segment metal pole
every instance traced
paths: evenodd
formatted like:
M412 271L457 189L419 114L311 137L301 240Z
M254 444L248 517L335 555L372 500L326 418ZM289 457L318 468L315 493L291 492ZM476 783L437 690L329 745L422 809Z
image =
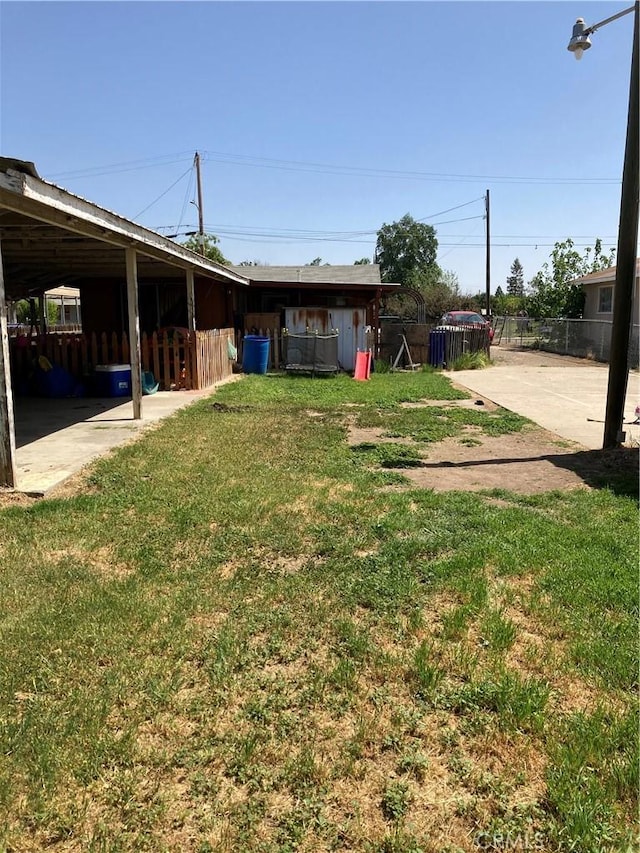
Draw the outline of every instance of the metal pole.
M486 315L488 319L491 315L490 278L490 198L489 191L487 188L485 202L486 210L486 307Z
M632 317L633 296L637 262L639 191L639 143L639 93L640 87L638 54L640 3L636 2L634 6L634 28L627 131L622 182L615 285L607 399L603 445L604 449L616 447L624 442L625 435L623 430L624 406L628 380L628 356Z
M196 151L194 161L196 170L197 182L198 207L199 223L199 228L198 233L200 238L201 250L201 254L205 256L205 240L203 218L202 186L201 184L200 155Z
M595 24L590 26L584 30L584 35L589 35L597 30L603 26L628 14L635 9L632 6L606 19Z

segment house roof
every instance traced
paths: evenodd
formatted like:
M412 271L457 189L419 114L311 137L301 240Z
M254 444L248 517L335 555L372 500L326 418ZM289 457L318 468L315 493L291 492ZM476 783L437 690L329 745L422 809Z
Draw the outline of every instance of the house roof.
M377 286L389 287L381 284L379 264L355 265L291 266L230 266L231 270L245 274L252 282L291 283L321 285L321 284L332 285L340 284L344 285ZM390 285L396 287L399 285Z
M605 269L588 274L576 280L584 285L599 284L615 281L616 271L616 265ZM636 262L636 278L640 277L640 258L638 258Z
M246 276L209 260L166 237L40 178L33 163L0 156L0 242L7 295L14 298L87 279L92 280L126 276L125 248L136 248L139 278L184 278L185 270L193 270L194 274L225 282L249 284Z
M46 291L47 296L52 297L78 298L80 296L80 292L79 288L70 287L70 286L63 285L58 287L50 289Z

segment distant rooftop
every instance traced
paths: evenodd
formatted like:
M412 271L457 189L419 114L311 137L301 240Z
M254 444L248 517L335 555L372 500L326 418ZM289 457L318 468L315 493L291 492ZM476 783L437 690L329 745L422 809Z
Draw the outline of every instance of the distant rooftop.
M379 264L360 265L284 266L228 266L229 269L252 280L262 282L273 282L375 285L381 283Z
M581 277L576 280L584 284L599 283L605 281L611 281L615 280L616 272L616 266L608 268L591 273ZM640 258L638 258L636 262L636 278L640 276Z

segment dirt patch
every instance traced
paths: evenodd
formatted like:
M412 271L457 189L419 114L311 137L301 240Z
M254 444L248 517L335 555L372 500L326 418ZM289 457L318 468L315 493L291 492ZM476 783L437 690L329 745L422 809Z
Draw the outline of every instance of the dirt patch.
M520 432L494 437L483 435L481 431L471 427L458 436L427 445L417 443L410 439L385 437L380 429L349 427L347 442L351 445L391 442L410 445L421 453L423 460L420 465L401 470L410 483L408 487L394 486L387 490L418 487L439 492L503 489L520 494L533 494L556 490L564 491L604 484L608 478L626 473L637 477L638 467L638 450L633 447L610 451L586 451L578 444L559 439L542 428L531 426ZM487 411L494 404L485 401Z
M0 509L10 507L16 507L27 508L33 504L37 498L26 494L25 493L15 492L9 489L0 489Z
M472 409L484 411L494 411L500 407L493 402L476 395L468 399L456 400L425 400L418 402L404 402L400 403L400 407L409 409L443 407L468 409Z
M560 448L544 430L532 429L523 432L495 437L482 436L479 432L474 433L475 444L469 445L459 438L449 438L429 447L424 461L421 466L403 472L414 486L441 491L459 490L468 491L503 489L523 494L532 494L556 489L563 490L584 487L584 480L575 472L557 464L558 457L567 456L567 450Z

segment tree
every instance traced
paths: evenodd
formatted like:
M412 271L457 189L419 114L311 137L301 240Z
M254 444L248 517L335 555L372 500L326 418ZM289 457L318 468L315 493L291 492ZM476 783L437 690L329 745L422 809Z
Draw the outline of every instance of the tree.
M425 303L425 312L428 320L439 321L443 314L458 307L458 301L449 285L443 281L439 281L429 285L422 293Z
M524 296L524 274L522 265L518 258L515 258L511 266L510 273L506 280L507 286L507 293L511 296L516 296L520 297Z
M322 263L322 259L321 257L317 257L307 264L305 265L310 266L327 266L331 265L328 262Z
M227 265L230 263L223 255L221 251L218 247L219 239L214 235L205 234L202 238L200 235L192 235L181 245L199 254L203 255L209 260L222 265ZM204 242L204 253L201 249Z
M35 310L35 299L31 302L27 299L22 299L15 303L15 307L16 317L19 324L26 325L32 323L36 324L38 320L37 310Z
M380 265L381 277L384 282L397 282L403 285L419 289L439 281L441 273L436 261L438 244L435 230L432 226L417 221L407 213L399 221L383 225L378 232L374 261Z
M425 311L428 319L438 321L445 312L461 307L461 299L458 276L452 271L438 271L438 278L428 282L420 288L425 304Z
M410 286L415 290L419 290L424 300L426 317L430 320L438 320L447 311L462 307L457 275L451 271L439 271L438 277L420 281L412 278ZM415 319L416 305L415 300L406 294L391 294L385 298L385 312L395 315L403 319Z
M572 238L561 242L556 242L551 254L551 266L546 262L529 284L531 292L527 300L529 314L538 317L580 318L584 304L584 293L581 284L575 280L587 274L611 267L614 260L614 252L603 254L601 240L597 238L593 250L587 246L583 256L576 250Z
M40 298L20 299L16 304L16 317L18 322L22 325L39 325L40 321ZM49 300L45 300L46 310L46 322L49 327L58 324L60 317L60 306L54 302Z
M267 266L269 265L257 260L244 260L239 263L239 266L243 267L256 266Z
M364 257L359 260L354 261L354 265L368 265L372 263L368 257Z

